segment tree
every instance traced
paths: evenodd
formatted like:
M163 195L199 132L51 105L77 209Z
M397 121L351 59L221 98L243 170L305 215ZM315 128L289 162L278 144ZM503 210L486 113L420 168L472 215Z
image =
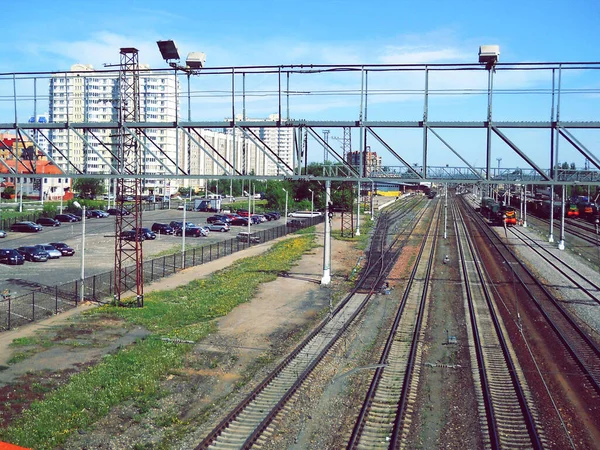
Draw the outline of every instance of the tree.
M100 179L93 178L78 178L73 181L73 190L79 192L80 195L85 198L94 198L98 195L102 195L105 191L104 186L104 181Z

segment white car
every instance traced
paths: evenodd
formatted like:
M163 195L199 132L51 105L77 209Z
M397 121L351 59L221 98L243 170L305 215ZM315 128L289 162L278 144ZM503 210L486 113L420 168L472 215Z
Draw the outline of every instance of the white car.
M0 231L0 238L4 238L8 235L7 234L5 231L1 230Z

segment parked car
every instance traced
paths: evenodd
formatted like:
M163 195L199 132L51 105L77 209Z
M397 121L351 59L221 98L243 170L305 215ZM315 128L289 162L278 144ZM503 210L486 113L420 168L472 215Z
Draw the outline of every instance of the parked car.
M231 221L231 220L228 216L219 214L214 214L216 215L210 216L206 219L207 223L219 222L223 222L226 223Z
M80 221L82 220L83 212L80 210L77 211L73 213L69 213L69 214L74 216ZM86 219L92 217L91 211L87 209L86 210Z
M137 234L135 230L130 230L126 231L121 232L121 238L122 240L133 241L142 242L146 239L143 233L138 233Z
M240 209L236 211L237 214L242 217L248 217L250 215L248 211L249 210L242 209Z
M55 219L61 222L77 222L77 218L76 218L69 214L59 214L55 216Z
M62 255L61 251L60 251L50 244L38 244L34 246L39 249L48 253L48 258L51 259L57 259L61 257Z
M107 211L109 215L129 215L130 213L127 209L123 208L122 209L116 208L111 208L107 210Z
M83 216L72 213L64 213L68 216L70 216L75 219L75 221L79 222L82 221L82 217ZM87 216L87 211L86 213L86 218ZM79 212L80 214L82 213L80 212Z
M249 218L239 217L234 219L230 222L230 225L239 226L247 226Z
M142 233L144 235L145 239L151 240L155 240L156 238L156 233L152 231L148 228L138 228L138 233ZM134 227L133 231L137 230Z
M42 226L29 221L25 221L23 222L19 222L15 223L10 227L10 231L19 232L38 232L42 230Z
M5 231L1 230L0 231L0 238L4 238L8 235L7 234Z
M67 243L56 242L49 243L58 250L60 251L63 256L72 256L75 254L75 250L66 244Z
M176 231L177 229L181 229L183 226L183 222L181 221L172 221L168 224ZM193 227L197 226L193 223L191 222L186 222L186 227Z
M23 256L25 260L35 262L45 262L48 260L49 256L47 252L39 249L34 246L23 246L15 249Z
M236 237L237 240L241 242L260 243L261 241L261 237L255 234L256 233L240 232Z
M192 226L187 226L185 230L185 234L187 238L187 236L196 237L207 236L207 235L202 227ZM183 229L179 228L175 231L177 236L182 236L182 230Z
M89 217L94 218L101 218L108 217L109 215L106 211L98 210L90 210L89 213L90 213Z
M35 222L38 224L44 226L51 226L53 227L60 226L61 222L57 220L52 218L45 217L41 217Z
M11 265L20 265L24 264L24 257L17 250L13 249L0 249L0 263Z
M206 227L211 231L223 232L227 232L231 229L230 228L228 224L224 222L214 222L210 224Z
M167 224L163 223L153 223L151 230L156 233L161 234L165 234L170 235L174 234L174 230L173 227L172 227Z

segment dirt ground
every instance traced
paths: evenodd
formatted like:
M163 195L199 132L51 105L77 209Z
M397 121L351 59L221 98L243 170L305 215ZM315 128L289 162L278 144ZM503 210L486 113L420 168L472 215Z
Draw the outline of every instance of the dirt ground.
M362 251L356 250L353 243L332 240L332 286L321 286L323 251L322 245L305 255L289 273L261 287L259 294L250 302L239 306L226 316L218 320L218 331L196 346L188 359L187 370L167 375L163 388L164 396L147 411L140 411L132 405L121 405L107 417L98 421L93 428L73 435L63 448L71 449L185 448L197 443L235 395L243 395L244 386L236 392L236 381L251 374L261 378L261 359L270 361L285 353L327 306L335 286L343 282L357 263ZM46 393L67 382L71 375L96 362L104 355L147 334L145 330L116 321L95 322L91 333L89 321L82 327L79 313L95 306L83 305L77 309L0 335L0 406L0 426L5 426L35 399L42 398ZM145 292L169 289L202 277L229 265L235 260L265 252L273 243L265 243L205 265L194 267L146 287ZM28 346L15 348L8 345L16 339L36 339L38 353L27 355ZM177 426L160 426L165 417L177 415ZM323 240L323 224L317 227L317 241ZM25 360L14 362L18 352L25 353ZM334 229L340 225L334 217Z

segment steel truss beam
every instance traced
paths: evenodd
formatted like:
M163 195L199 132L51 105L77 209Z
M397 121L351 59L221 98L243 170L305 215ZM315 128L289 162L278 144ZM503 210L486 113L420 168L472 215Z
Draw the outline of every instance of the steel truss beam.
M47 152L35 142L36 154L39 149L50 162L58 154L66 161L61 175L34 174L35 161L16 164L17 173L12 174L10 163L0 159L0 167L6 169L10 176L28 173L28 177L94 177L130 180L142 180L165 176L171 179L214 179L237 177L248 179L305 179L308 162L319 161L322 150L336 160L327 165L322 177L312 179L360 182L376 181L425 182L506 183L568 184L573 182L600 185L600 158L573 134L573 130L600 130L600 121L593 117L588 121L559 120L561 93L580 93L592 99L597 92L590 88L561 87L561 75L569 71L585 72L593 78L580 86L593 86L600 69L599 62L577 62L573 63L538 63L498 64L493 73L482 66L473 64L355 65L264 66L209 68L185 74L188 78L188 121L156 122L143 121L138 114L130 114L135 96L121 90L119 122L56 122L44 123L19 121L17 91L17 82L40 78L61 76L54 73L40 74L0 74L0 83L5 80L13 84L14 121L0 122L0 129L15 131L23 142L21 133L32 141L29 131L34 131L47 141L51 150ZM317 120L291 119L295 114L290 108L290 97L313 93L292 85L297 80L300 86L307 77L317 77L325 73L351 77L356 83L349 95L361 100L355 120ZM553 96L548 120L523 122L493 120L492 98L505 93L507 89L494 89L494 79L519 71L538 71L551 75L552 85L531 90ZM488 80L487 89L466 89L488 98L488 111L480 110L481 120L429 120L435 112L434 94L453 95L451 91L435 90L435 78L452 74L486 72ZM191 121L189 75L206 79L228 78L230 82L231 120ZM506 130L547 130L552 139L545 159L551 166L557 164L559 137L592 163L594 170L566 171L536 164L527 148L520 148L506 135ZM423 115L417 120L369 120L366 114L373 118L374 95L387 99L387 91L377 87L376 80L384 75L390 77L390 84L396 95L424 95ZM357 150L345 145L342 156L322 139L318 129L341 130L348 145L353 133L360 136L360 151L366 151L366 137L374 138L378 147L389 154L398 165L373 168L364 166L365 156L357 166L348 165L346 152ZM477 167L443 136L442 130L487 130L485 156L485 168ZM246 78L255 75L265 80L273 78L274 85L261 93L274 98L271 111L277 111L276 120L257 121L247 119L246 100L257 94L246 90ZM505 145L529 166L525 169L506 170L492 177L495 168L491 167L491 138L497 135ZM293 161L284 161L279 154L252 130L259 128L293 129ZM235 139L231 161L202 137L202 130L230 129L235 136L238 129L243 132L243 145L239 156ZM82 166L69 159L73 151L61 152L48 136L48 131L69 129L85 144L84 161ZM407 163L421 152L417 145L410 148L384 140L384 130L422 130L422 165L417 170ZM174 159L146 134L146 129L175 130L178 144L180 132L185 138L174 154L185 155L187 146L187 169L177 155ZM244 144L251 141L263 159L272 162L277 170L277 176L249 175L247 165L249 158ZM428 137L430 132L462 163L463 167L431 166L431 144ZM94 130L113 130L120 143L133 149L141 163L133 168L123 158L120 151L111 150L112 143L101 142ZM190 145L192 141L221 173L190 173ZM172 74L172 70L142 70L131 61L124 61L131 78L121 78L122 86L146 73ZM87 149L101 160L109 174L87 174ZM398 88L402 83L397 77L406 75L424 77L424 87L414 90ZM146 157L158 160L163 173L144 173ZM108 151L110 159L95 149L89 135ZM20 162L20 155L5 148L8 158ZM318 144L317 152L308 144L307 135L311 135ZM236 90L236 78L242 78L242 91ZM243 114L236 116L236 105L241 103ZM99 76L108 76L115 71L99 71ZM64 73L65 80L76 73ZM519 87L508 94L519 94ZM554 81L558 73L558 86ZM136 91L130 83L131 93Z

